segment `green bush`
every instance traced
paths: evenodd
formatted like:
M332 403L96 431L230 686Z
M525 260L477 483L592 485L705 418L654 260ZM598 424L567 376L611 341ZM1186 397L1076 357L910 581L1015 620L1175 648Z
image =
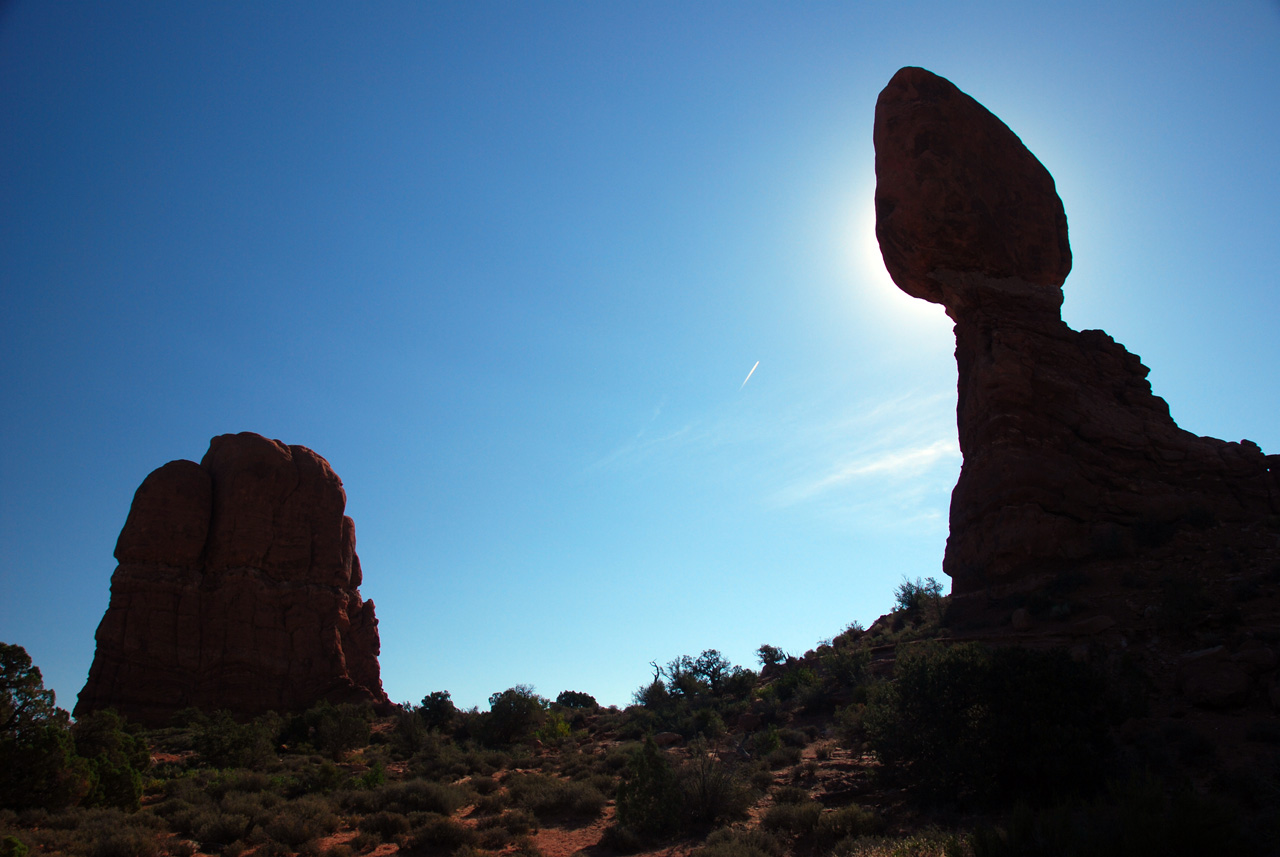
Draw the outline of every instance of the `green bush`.
M395 713L395 726L392 736L392 745L398 757L403 758L412 756L424 748L428 740L429 730L422 717L406 704Z
M18 809L39 807L58 809L78 803L92 787L92 772L88 763L75 753L67 712L55 706L55 692L44 687L41 673L21 646L0 643L0 807Z
M567 781L543 774L511 774L505 782L511 802L516 806L528 810L542 820L558 816L594 818L602 812L607 800L594 786L584 782Z
M224 846L247 837L252 829L252 821L248 816L239 814L207 811L194 818L190 831L181 831L192 833L206 850L219 846Z
M414 812L433 812L442 815L450 815L466 803L468 799L466 792L460 787L421 780L409 780L402 782L386 785L374 793L374 801L383 809L406 814Z
M1246 857L1262 850L1246 836L1242 821L1227 805L1184 789L1170 792L1160 781L1148 774L1113 784L1107 792L1088 804L1065 804L1037 810L1021 803L1003 824L978 826L971 841L975 857L1054 857L1079 854L1094 857L1200 857L1211 853Z
M451 819L439 815L428 818L414 827L412 831L404 837L404 847L411 852L424 853L452 854L464 846L477 847L480 837L478 832Z
M55 720L44 724L26 727L20 735L0 738L0 806L15 809L39 807L58 810L76 803L93 787L89 764L75 754L73 741L65 720Z
M989 650L974 643L943 647L921 644L898 658L894 681L877 687L862 719L870 743L884 764L908 772L918 798L928 803L951 802L987 805L1016 798L1042 802L1058 796L1084 792L1098 785L1108 750L1105 683L1100 673L1059 651L1034 651L1014 647Z
M496 746L504 746L526 738L543 722L548 701L536 694L531 686L518 685L502 692L493 694L489 699L490 711L485 715L481 725L480 736L485 743Z
M580 709L594 709L598 708L598 704L596 700L592 695L583 692L566 690L560 693L555 700L556 704L567 708Z
M813 839L823 846L830 847L842 840L852 837L859 837L877 833L883 828L883 820L874 811L855 805L851 805L821 815L813 832Z
M333 832L340 826L341 820L333 811L327 800L317 795L308 795L278 807L274 817L264 827L266 834L276 841L298 848L302 844Z
M684 821L688 825L707 825L732 821L744 817L753 800L754 795L735 769L720 761L710 750L704 739L700 739L690 744L690 758L676 771L682 797Z
M906 612L910 617L914 618L919 616L931 608L936 608L941 602L943 585L931 577L922 580L918 578L913 582L908 580L904 577L903 582L895 591L895 601L899 609Z
M395 812L381 811L363 816L358 823L358 828L361 832L376 834L381 840L390 841L400 835L407 833L410 829L410 822L405 815Z
M243 768L260 770L276 758L275 737L280 725L278 719L265 717L243 723L238 723L228 711L222 710L204 716L194 726L193 745L203 765L218 768Z
M776 804L767 811L761 820L761 825L765 830L783 833L802 838L811 835L817 827L823 806L813 800L793 803Z
M6 835L0 842L0 857L26 857L30 849L18 838L12 835Z
M632 757L618 787L616 801L616 815L618 826L642 838L659 838L674 834L681 826L681 792L674 768L664 754L651 739L647 739L639 752Z
M436 691L425 696L415 712L429 730L442 731L448 730L457 716L458 711L451 699L450 691Z
M142 791L142 774L150 765L150 753L146 743L129 729L123 717L113 710L108 709L90 713L80 718L71 728L77 754L89 761L91 786L81 803L86 806L113 806L130 812L139 808Z
M706 840L703 846L692 852L692 857L783 857L786 848L778 839L762 829L757 828L742 830L725 828L713 832Z
M161 850L155 835L136 829L127 829L112 833L99 840L94 846L90 857L159 857Z

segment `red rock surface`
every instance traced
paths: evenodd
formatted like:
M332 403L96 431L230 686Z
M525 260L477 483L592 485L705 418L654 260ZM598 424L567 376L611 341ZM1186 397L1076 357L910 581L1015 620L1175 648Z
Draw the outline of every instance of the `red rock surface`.
M215 437L201 463L173 461L152 472L138 489L116 548L117 568L112 578L110 604L97 632L97 652L75 714L111 707L143 723L162 723L182 708L228 709L240 715L303 709L320 700L388 702L380 682L378 631L373 602L362 600L353 521L344 515L345 491L326 460L303 446L290 446L250 433Z
M960 605L966 597L991 601L1011 592L1025 592L1063 572L1096 561L1153 556L1178 544L1220 547L1270 564L1280 529L1280 456L1266 456L1250 441L1231 443L1193 435L1176 426L1164 401L1152 394L1145 365L1101 330L1072 331L1060 318L1061 286L1072 266L1065 215L1050 174L1000 120L949 82L921 68L904 68L895 75L877 101L875 122L877 234L889 273L907 294L942 304L955 323L958 372L958 430L964 466L952 496L949 537L943 563Z

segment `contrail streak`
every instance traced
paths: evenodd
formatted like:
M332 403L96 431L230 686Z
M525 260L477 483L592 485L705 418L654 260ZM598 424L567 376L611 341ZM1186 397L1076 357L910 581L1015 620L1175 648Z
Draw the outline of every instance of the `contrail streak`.
M752 368L740 386L740 390L745 387L745 385L759 365L760 361L756 361Z

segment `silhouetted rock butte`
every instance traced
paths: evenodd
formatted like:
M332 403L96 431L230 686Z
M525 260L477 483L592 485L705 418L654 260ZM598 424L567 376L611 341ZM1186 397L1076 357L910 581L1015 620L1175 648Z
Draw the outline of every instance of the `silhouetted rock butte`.
M1151 393L1147 367L1101 330L1074 331L1061 320L1062 285L1071 267L1066 218L1051 176L1008 127L952 83L923 69L907 67L896 73L877 100L875 119L877 236L888 271L905 293L943 305L955 325L958 372L958 425L963 467L951 500L950 527L943 568L952 578L957 608L1044 586L1066 570L1094 561L1136 561L1177 550L1228 552L1231 567L1274 562L1280 509L1280 456L1265 456L1256 444L1198 437L1177 427L1165 402Z
M173 461L152 472L139 487L114 552L119 564L112 577L110 605L97 631L97 652L74 713L113 707L134 720L158 725L183 708L226 709L240 715L303 709L321 700L388 703L380 681L378 631L373 602L360 599L361 574L352 519L343 515L346 499L342 484L325 459L303 446L290 446L250 433L214 437L202 462Z

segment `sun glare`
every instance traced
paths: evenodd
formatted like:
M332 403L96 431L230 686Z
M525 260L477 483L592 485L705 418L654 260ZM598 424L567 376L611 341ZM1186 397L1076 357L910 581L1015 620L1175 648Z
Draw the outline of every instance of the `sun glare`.
M865 201L860 204L850 226L849 246L858 302L868 311L883 319L886 324L909 335L936 335L939 324L950 326L941 307L908 295L898 288L886 270L875 233L874 194L868 190L860 196Z

